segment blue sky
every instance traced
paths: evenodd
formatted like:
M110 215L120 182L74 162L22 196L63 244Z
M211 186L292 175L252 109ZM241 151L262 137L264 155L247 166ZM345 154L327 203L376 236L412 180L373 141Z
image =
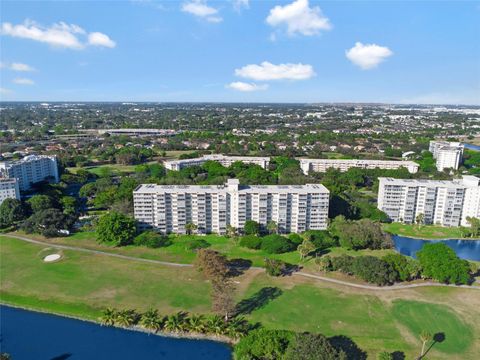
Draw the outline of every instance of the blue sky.
M0 55L1 61L0 80L2 100L74 101L182 101L243 102L407 102L480 104L480 1L310 1L306 0L270 1L236 0L214 1L191 0L179 1L79 1L75 2L1 1Z

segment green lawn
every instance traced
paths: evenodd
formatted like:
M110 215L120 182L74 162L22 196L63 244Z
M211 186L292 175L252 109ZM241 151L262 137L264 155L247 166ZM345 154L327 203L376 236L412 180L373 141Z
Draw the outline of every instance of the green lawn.
M394 223L384 224L383 225L384 230L392 234L416 238L431 239L457 239L464 238L459 227L444 227L432 225L423 225L421 226L408 224Z
M297 277L271 278L264 274L251 271L244 276L236 279L238 300L250 299L255 294L261 294L245 315L253 321L259 321L268 328L286 329L321 332L329 336L345 335L350 337L373 357L379 350L404 351L408 358L413 358L419 348L418 331L423 323L428 330L445 332L447 340L442 344L433 348L430 359L476 359L473 355L480 347L472 348L480 333L479 308L472 304L480 303L475 292L469 289L435 288L412 290L401 290L385 293L368 292L312 281ZM64 257L56 263L45 263L41 260L47 252L44 246L28 243L12 238L0 237L0 297L2 302L34 309L94 319L98 316L100 309L107 306L144 310L152 306L164 314L181 310L206 313L210 311L209 285L193 268L176 268L72 251L61 251ZM277 287L280 291L278 297L270 298L263 295L266 287ZM467 314L472 328L463 321L457 311ZM426 302L436 302L449 303L455 311L446 305L431 306ZM82 235L76 235L73 241L82 241ZM396 301L407 297L417 299Z

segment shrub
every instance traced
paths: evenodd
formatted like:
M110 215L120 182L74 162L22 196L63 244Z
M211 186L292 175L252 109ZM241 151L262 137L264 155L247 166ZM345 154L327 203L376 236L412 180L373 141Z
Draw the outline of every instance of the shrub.
M288 239L280 235L272 234L273 235L268 235L262 238L261 249L271 254L276 254L288 252L295 250L295 245Z
M331 258L331 270L334 271L340 271L347 274L353 274L353 263L354 259L352 256L346 255L339 255L341 256Z
M244 233L247 235L258 235L260 232L260 224L253 220L247 220L244 225Z
M203 239L193 239L188 241L185 244L185 248L188 250L195 250L205 248L207 248L211 246L212 245L205 240Z
M153 231L145 231L139 235L134 238L133 244L139 246L145 246L150 248L154 248L165 247L171 245L171 242L169 238L161 235Z
M261 328L256 330L251 331L248 335L241 339L234 349L235 358L240 360L253 359L282 359L287 349L290 342L294 336L293 332L285 330L269 330Z
M273 259L266 258L265 261L266 273L271 276L276 276L276 277L284 275L287 269L287 265L284 261Z
M320 230L309 230L303 233L303 237L311 241L316 247L319 251L327 249L327 248L337 246L338 244L335 238L333 238L329 232Z
M292 233L288 235L288 239L289 239L291 243L297 247L303 242L303 238L299 234L293 233Z
M355 275L368 282L377 284L378 285L385 285L394 283L398 276L398 273L394 270L390 264L383 260L373 256L359 256L354 258L353 265L353 272Z
M297 333L294 338L289 343L285 356L285 360L346 360L347 356L344 351L335 349L329 341L324 335L319 334L301 333Z
M250 249L260 249L262 242L262 240L258 237L254 235L246 235L248 236L243 236L240 241L240 246L249 248Z
M419 271L415 269L419 266L418 261L412 259L408 259L407 257L400 254L389 254L382 258L397 272L398 276L398 280L402 281L406 281L417 278L419 274L418 273Z

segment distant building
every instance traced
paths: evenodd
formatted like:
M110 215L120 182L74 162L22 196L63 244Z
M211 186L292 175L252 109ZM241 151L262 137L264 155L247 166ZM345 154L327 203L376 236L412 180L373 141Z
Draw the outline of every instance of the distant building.
M322 230L327 228L329 200L329 191L322 184L292 185L274 185L270 186L252 185L241 186L238 179L229 179L225 185L211 185L207 186L165 185L144 184L137 187L133 192L134 202L134 214L142 229L153 228L162 233L186 233L186 224L193 223L198 227L197 231L201 233L214 233L225 234L228 225L242 230L247 220L254 220L264 227L271 221L276 222L279 233L302 232L310 229L315 230Z
M378 208L386 213L391 220L407 223L415 223L418 215L423 214L425 224L435 224L445 226L468 226L467 217L473 217L480 218L480 179L474 176L464 176L463 179L458 179L451 181L444 181L416 179L405 179L379 178Z
M239 161L243 163L250 164L255 164L260 166L265 169L267 169L269 165L270 159L269 157L260 157L238 156L227 156L219 154L214 154L212 155L205 155L199 158L187 159L168 161L164 161L164 165L166 169L171 170L178 171L184 168L192 166L200 166L208 161L215 161L219 162L223 166L227 167L235 162Z
M438 171L442 171L445 169L453 169L457 170L462 162L463 158L464 147L462 143L457 142L435 141L430 141L429 150L433 155L436 160L436 166Z
M180 131L171 129L148 129L123 128L119 129L105 129L83 130L86 132L96 132L100 135L108 134L113 135L118 135L137 136L141 137L142 136L172 136L176 135L180 133Z
M17 179L13 178L0 178L0 205L6 199L11 198L16 199L20 199L20 192L18 183Z
M0 162L0 176L7 178L16 178L18 181L19 189L22 191L29 190L32 184L46 180L50 180L55 183L59 182L59 175L56 156L38 155L29 155L18 161L14 161Z
M414 173L418 172L419 165L412 161L401 161L379 160L367 160L355 159L351 160L347 159L299 159L301 168L304 173L307 174L312 171L315 172L325 172L330 168L337 169L344 172L351 168L373 169L377 168L384 169L398 169L402 167L406 168L410 173Z

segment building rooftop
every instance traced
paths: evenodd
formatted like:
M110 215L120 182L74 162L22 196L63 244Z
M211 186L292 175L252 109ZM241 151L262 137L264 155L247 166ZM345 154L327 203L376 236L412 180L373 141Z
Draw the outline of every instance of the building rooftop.
M379 180L392 185L420 186L426 186L445 187L458 188L459 186L468 187L476 187L480 186L480 179L474 176L468 175L464 175L462 179L446 180L439 180L417 179L399 179L387 177L379 177Z
M268 161L271 159L268 157L262 157L240 156L229 156L221 154L212 154L210 155L202 155L204 156L198 158L184 159L177 160L165 161L165 163L174 164L179 164L192 162L199 161L209 161L207 160L216 161L226 159L238 160L263 161Z

